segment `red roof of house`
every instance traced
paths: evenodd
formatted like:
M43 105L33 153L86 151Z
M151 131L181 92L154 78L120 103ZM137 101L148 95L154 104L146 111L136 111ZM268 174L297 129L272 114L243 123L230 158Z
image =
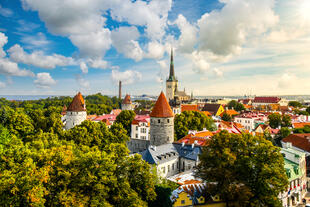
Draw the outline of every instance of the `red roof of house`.
M230 110L226 110L222 113L220 114L221 118L224 114L225 113L231 116L237 115L240 114L236 111L232 109Z
M196 144L200 146L206 146L210 140L208 138L200 137L190 137L195 135L190 135L189 137L188 135L186 136L176 142L179 143L192 144Z
M131 99L129 94L126 94L126 95L122 103L125 104L132 104Z
M282 98L276 97L255 97L253 102L256 103L278 103L281 99Z
M193 105L195 104L182 104L181 107L181 112L186 111L198 111L198 105L197 104Z
M120 109L113 109L110 114L113 114L117 116L121 113L122 110Z
M301 149L305 151L310 152L310 133L306 133L302 134L291 134L287 137L281 140L284 142L291 142L294 147Z
M168 102L163 92L160 93L162 94L160 94L150 115L150 117L155 117L162 118L169 117L173 117L174 115Z
M67 111L86 111L85 102L83 98L81 93L79 92L73 99L73 100L67 109Z
M66 115L67 109L66 105L64 105L62 110L61 115Z

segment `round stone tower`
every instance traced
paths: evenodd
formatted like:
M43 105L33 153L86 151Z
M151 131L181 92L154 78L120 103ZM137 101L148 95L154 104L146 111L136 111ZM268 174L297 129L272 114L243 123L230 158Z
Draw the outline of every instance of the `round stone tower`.
M133 110L132 102L131 99L130 95L126 94L126 95L123 101L121 106L122 110Z
M157 146L169 143L172 143L174 140L174 115L169 104L168 103L166 98L163 92L161 92L160 96L159 96L155 105L150 115L150 144L154 146Z
M84 99L83 98L81 93L79 92L73 99L73 100L67 109L65 120L65 129L69 129L74 127L75 126L81 124L85 119L86 121L87 115L86 108Z

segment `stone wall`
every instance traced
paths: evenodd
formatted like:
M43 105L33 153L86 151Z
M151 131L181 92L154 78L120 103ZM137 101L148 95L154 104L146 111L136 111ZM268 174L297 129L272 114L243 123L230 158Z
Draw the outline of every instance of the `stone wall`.
M66 115L65 116L65 128L66 130L72 128L77 125L81 124L82 122L86 120L87 115L86 111L75 112L67 111Z
M150 141L148 140L135 139L131 138L130 141L127 142L127 146L130 151L130 153L135 153L140 152L146 149L147 149L150 144Z
M157 146L169 143L172 143L174 140L174 117L164 118L159 118L151 117L150 131L150 135L151 145Z

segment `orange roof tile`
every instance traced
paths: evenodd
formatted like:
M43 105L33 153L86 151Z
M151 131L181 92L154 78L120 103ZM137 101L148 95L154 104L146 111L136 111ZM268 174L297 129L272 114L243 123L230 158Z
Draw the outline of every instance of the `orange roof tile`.
M73 99L73 100L69 106L67 110L68 111L86 111L85 103L84 98L83 98L81 93L79 92Z
M131 100L130 95L126 94L126 95L122 103L125 104L131 104L132 103Z
M121 113L122 110L120 109L113 109L111 112L111 114L113 114L117 116Z
M196 105L192 104L182 104L181 107L181 112L186 111L198 111L198 105L194 104Z
M222 117L224 113L225 113L231 116L240 114L236 111L232 109L233 110L226 110L222 113L219 115Z
M295 128L302 128L306 126L310 126L310 122L305 122L301 123L292 123L294 129Z
M169 104L168 103L166 98L163 92L160 93L162 94L160 94L150 115L150 117L155 117L162 118L169 117L173 117L174 115Z
M212 116L212 114L210 112L206 111L201 111L201 113L205 114L207 116Z

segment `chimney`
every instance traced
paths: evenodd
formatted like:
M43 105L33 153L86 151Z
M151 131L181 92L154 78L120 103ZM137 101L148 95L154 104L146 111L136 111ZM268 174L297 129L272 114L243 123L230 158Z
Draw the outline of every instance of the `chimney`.
M119 81L119 99L123 98L122 97L122 92L121 94L122 91L122 87L121 89L122 85L122 83L123 82Z

